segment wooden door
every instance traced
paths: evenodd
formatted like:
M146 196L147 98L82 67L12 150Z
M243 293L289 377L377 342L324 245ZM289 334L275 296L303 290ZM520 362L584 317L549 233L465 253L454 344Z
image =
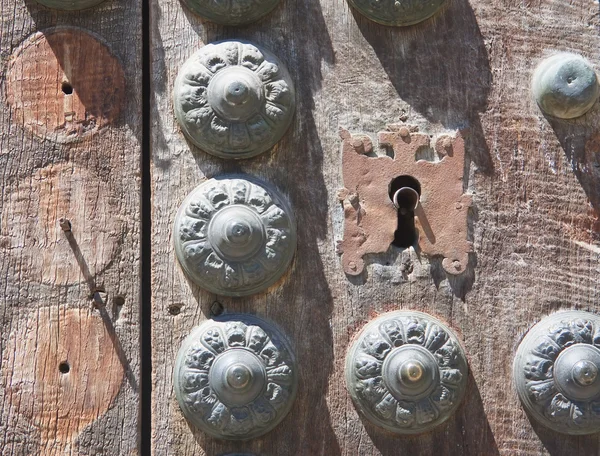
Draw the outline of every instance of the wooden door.
M593 0L517 2L507 1L453 0L430 20L405 28L384 27L368 20L343 1L285 0L263 20L244 27L223 27L203 20L176 0L151 0L145 4L150 16L142 16L142 2L112 0L82 12L58 12L28 0L2 0L0 39L3 78L0 117L0 160L3 168L0 225L2 320L1 340L0 455L122 455L137 454L172 455L386 455L409 454L487 455L591 455L600 452L598 436L563 436L529 420L517 396L511 376L516 347L528 329L546 315L561 309L599 310L600 107L597 103L584 117L567 121L544 117L530 93L531 74L540 60L556 51L574 51L598 65L600 13ZM448 275L439 256L391 246L386 253L367 256L365 272L357 277L346 275L335 245L344 237L344 210L337 193L344 185L340 129L370 137L378 154L390 153L377 145L378 134L393 124L408 126L434 138L460 131L465 134L464 192L472 198L464 238L474 244L464 273ZM220 311L252 313L277 323L290 338L298 361L299 391L290 413L273 432L246 442L215 440L198 431L182 416L172 388L176 352L191 329ZM292 266L281 281L267 291L247 298L229 298L208 293L187 280L174 255L172 227L176 211L187 194L206 178L228 173L246 173L272 184L290 200L298 222L298 248ZM384 432L359 415L344 385L345 354L361 327L382 313L398 309L426 312L445 322L461 339L470 365L465 401L445 424L419 436L403 437ZM172 100L174 80L183 62L204 44L224 39L244 39L269 49L287 65L296 88L297 110L291 128L272 150L249 160L235 161L213 158L187 141L175 119ZM111 102L96 110L98 99ZM65 50L88 50L74 56ZM67 62L78 62L75 74Z
M246 453L265 455L534 454L598 454L598 437L565 437L530 423L511 384L512 360L521 335L543 316L559 309L597 310L599 287L598 201L600 176L597 172L598 105L583 118L572 121L547 121L530 95L530 78L539 60L557 50L574 51L598 63L598 4L591 1L494 2L454 0L431 20L402 30L369 22L344 1L286 0L264 20L246 27L224 27L205 22L175 1L156 0L152 8L153 107L152 112L153 263L153 450L156 455ZM345 275L335 245L343 236L343 210L336 193L343 185L340 128L370 136L376 145L377 133L394 123L405 123L433 136L468 128L463 186L474 202L468 218L468 238L475 244L465 273L448 276L439 257L418 256L413 249L393 249L369 259L366 274L355 279ZM299 361L300 391L290 414L275 430L261 438L242 443L214 440L196 431L182 417L173 393L172 368L178 346L193 327L209 317L216 300L229 312L248 312L269 318L282 326L293 342ZM173 254L171 225L180 202L203 178L239 171L262 178L288 195L298 220L298 250L292 267L281 284L251 298L231 299L204 292L186 280ZM466 399L453 418L432 432L409 438L390 435L360 418L346 390L344 380L344 358L354 335L373 317L394 308L424 311L446 321L462 338L471 368ZM181 64L205 43L224 39L245 39L270 49L287 64L296 84L298 109L291 129L273 151L239 163L217 159L188 144L175 122L171 99L174 80Z

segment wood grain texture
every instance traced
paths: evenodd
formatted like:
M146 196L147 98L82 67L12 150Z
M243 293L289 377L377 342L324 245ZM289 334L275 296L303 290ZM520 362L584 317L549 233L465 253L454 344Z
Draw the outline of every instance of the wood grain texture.
M490 455L586 455L600 452L598 437L563 437L530 423L518 401L511 379L512 358L522 334L544 315L559 309L598 310L600 261L598 152L599 104L582 119L561 122L544 118L530 96L529 81L536 63L555 49L581 53L598 66L600 17L597 2L589 0L490 1L451 0L445 10L431 20L407 29L390 29L367 21L341 0L286 0L262 21L244 28L221 27L205 22L173 0L153 0L152 9L153 303L153 450L156 455L197 454L217 455L230 451L270 455L386 455L409 454ZM343 208L337 200L337 190L342 187L340 127L375 138L385 125L402 120L420 126L420 131L438 135L467 127L465 186L474 199L469 232L475 250L467 270L461 277L447 277L438 258L417 257L411 249L372 257L365 276L353 280L344 275L335 247L343 233ZM300 367L299 394L290 414L272 433L247 443L215 441L193 430L182 417L173 394L172 373L176 351L190 329L208 317L215 298L229 311L251 312L275 320L293 340ZM299 248L291 270L282 282L265 293L246 299L226 299L204 292L188 282L176 262L172 245L172 222L180 202L204 177L234 171L246 172L271 182L289 197L299 222ZM471 368L467 397L454 418L431 433L413 438L394 437L364 422L355 411L343 382L344 358L351 339L366 322L379 313L394 309L412 309L427 312L447 322L463 338ZM247 39L270 49L286 63L297 87L298 111L291 129L272 152L239 163L215 159L188 144L175 123L171 100L172 87L179 66L203 43L227 38Z
M53 11L28 0L1 0L0 5L0 56L2 63L0 118L0 325L0 455L138 455L139 337L140 241L141 65L141 22L139 1L107 2L94 9L70 13ZM12 85L7 82L13 57L20 45L36 33L55 27L74 27L92 32L111 50L110 65L101 65L101 46L89 43L75 30L69 38L43 45L23 65ZM107 94L121 85L117 64L123 68L125 90L119 91L119 109L112 109L116 100ZM72 222L72 232L63 232L57 221L64 216ZM9 94L27 102L20 109L9 103ZM74 93L61 92L61 83L66 76ZM62 123L72 111L72 128ZM68 142L58 137L66 131Z

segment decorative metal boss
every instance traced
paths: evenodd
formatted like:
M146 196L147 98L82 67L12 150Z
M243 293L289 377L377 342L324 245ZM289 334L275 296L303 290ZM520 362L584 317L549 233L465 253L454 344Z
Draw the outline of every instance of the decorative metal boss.
M431 17L439 10L446 0L349 0L350 4L358 10L362 14L372 21L389 26L409 26L423 21Z
M392 432L400 434L415 434L428 431L448 419L456 409L465 394L468 372L466 357L455 334L446 326L434 317L415 311L397 311L384 314L367 324L358 336L347 354L346 363L346 380L348 389L358 409L373 423Z
M174 101L175 113L185 135L196 145L207 152L220 157L239 159L252 157L266 151L276 144L290 126L295 109L295 90L287 69L273 54L248 42L236 41L225 41L206 45L189 58L180 69L174 88Z
M217 320L209 320L198 327L185 339L177 356L174 373L174 385L176 397L186 418L201 430L217 438L232 440L250 439L265 434L275 427L289 412L296 394L298 378L294 356L284 335L273 325L259 318L247 315L231 315Z
M71 11L80 10L91 8L96 6L105 1L106 0L36 0L41 4L49 8L61 10Z
M539 64L534 73L532 81L532 88L533 94L540 108L544 113L558 118L569 119L579 117L583 115L592 108L599 96L600 90L596 73L589 61L577 54L561 52L546 59Z
M568 434L592 434L600 431L600 378L598 374L600 367L600 317L591 313L580 311L566 311L552 314L533 326L523 339L518 348L513 367L513 375L518 394L527 412L542 424L558 432Z
M223 25L229 25L236 26L248 24L258 20L272 11L278 4L280 0L231 0L227 2L216 0L183 0L183 3L195 13L213 22Z
M243 296L256 293L274 284L286 272L295 252L297 240L295 220L291 208L282 196L268 184L247 176L223 176L203 182L186 197L175 218L174 234L176 254L184 270L193 281L203 288L217 294L232 296Z

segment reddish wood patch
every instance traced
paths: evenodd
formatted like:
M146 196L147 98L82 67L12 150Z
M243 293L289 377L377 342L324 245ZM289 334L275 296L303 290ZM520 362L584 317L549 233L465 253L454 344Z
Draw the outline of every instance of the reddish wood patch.
M121 214L119 196L105 179L91 171L71 164L47 165L22 181L21 185L7 196L0 225L0 252L6 256L15 255L23 266L21 273L29 280L50 285L70 285L87 280L85 269L97 279L117 254L121 241L127 230L126 223ZM67 217L72 223L72 239L68 238L58 224L61 217Z
M84 428L108 411L123 382L124 370L111 338L100 316L94 314L88 309L49 308L45 307L31 314L22 325L16 325L9 339L8 348L4 353L2 378L7 388L7 398L39 431L42 455L59 455Z
M7 76L7 100L15 112L17 121L38 136L60 142L68 142L84 138L115 121L119 114L125 93L125 80L123 70L119 62L106 46L94 36L78 28L62 27L36 33L25 40L12 56Z

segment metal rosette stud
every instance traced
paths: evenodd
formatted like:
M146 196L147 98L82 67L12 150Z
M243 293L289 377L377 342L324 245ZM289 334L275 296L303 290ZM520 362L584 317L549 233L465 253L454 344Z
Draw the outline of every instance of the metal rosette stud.
M185 135L202 150L222 158L242 159L252 157L268 150L277 143L290 126L295 110L295 90L290 76L284 65L271 53L250 43L241 41L224 41L206 45L189 58L180 69L174 88L174 101L175 113Z
M421 22L433 16L442 6L447 0L349 0L350 4L366 17L371 20L378 23L389 26L410 26Z
M594 106L600 94L600 87L597 75L591 63L580 55L566 52L561 52L545 59L537 66L532 79L532 92L539 107L545 114L562 119L572 119L582 116Z
M276 190L267 184L251 177L234 175L214 178L201 184L187 196L176 215L174 227L175 250L178 260L189 277L201 287L216 294L230 296L246 296L265 290L279 280L288 268L293 258L297 244L296 223L291 207Z
M592 434L600 431L600 377L598 373L600 369L600 317L591 313L580 311L565 311L553 314L545 318L530 329L518 347L513 366L513 376L517 392L526 410L536 421L557 432L574 435Z
M454 412L464 397L468 376L468 367L465 355L456 335L440 321L429 315L414 311L397 311L384 314L368 323L355 340L347 355L345 372L348 390L358 410L371 422L389 431L399 434L416 434L429 431L447 420Z
M185 339L178 353L174 373L174 390L181 409L186 418L201 430L216 438L231 440L243 440L255 438L268 432L280 423L290 410L297 392L298 376L294 355L283 333L273 325L257 317L246 315L231 315L215 320L209 320L198 327Z
M49 8L61 10L70 11L82 10L94 7L105 1L106 0L36 0L41 4Z
M218 24L236 26L248 24L257 21L268 14L279 4L279 0L231 0L227 1L213 0L183 0L183 3L194 12L204 18L210 21Z

